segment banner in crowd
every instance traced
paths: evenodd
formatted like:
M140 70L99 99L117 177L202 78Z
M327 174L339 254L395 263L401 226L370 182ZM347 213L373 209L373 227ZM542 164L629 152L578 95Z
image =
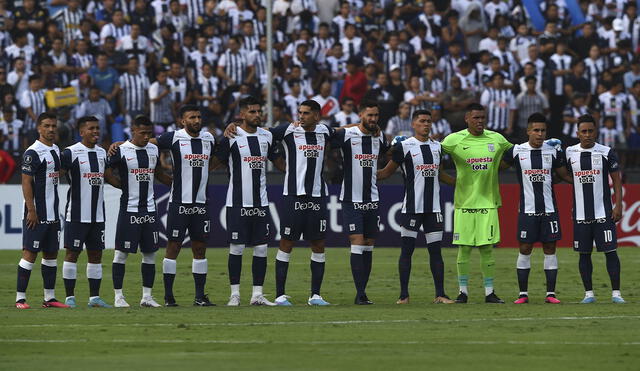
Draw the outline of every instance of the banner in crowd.
M21 249L22 217L23 204L21 185L1 185L0 190L0 249ZM400 246L400 216L402 205L403 189L402 185L380 185L380 231L376 241L376 246L395 247ZM618 242L624 246L640 246L640 184L624 185L623 218L618 224ZM503 206L500 210L501 238L500 247L517 247L517 217L519 198L519 186L515 184L501 185ZM227 237L224 205L227 185L210 185L209 192L211 199L209 207L212 220L210 239L207 244L212 247L227 247ZM327 246L348 246L348 237L343 228L342 221L341 205L338 199L339 186L329 186L330 196L328 200ZM572 246L572 220L571 216L572 198L571 186L564 184L556 185L556 195L561 216L562 239L558 246L567 247ZM106 225L106 248L113 248L119 203L120 190L105 185ZM282 193L282 186L274 185L268 187L268 193L271 203L269 207L273 221L270 245L275 247L280 239L279 228L280 214L291 211L281 209ZM444 246L451 246L453 223L453 188L443 185L441 192L445 231L444 238ZM169 190L167 186L157 185L156 192L159 215L162 226L161 241L163 246L166 242L164 229L166 225ZM61 208L65 207L67 186L60 186ZM420 243L424 245L424 238L420 237Z

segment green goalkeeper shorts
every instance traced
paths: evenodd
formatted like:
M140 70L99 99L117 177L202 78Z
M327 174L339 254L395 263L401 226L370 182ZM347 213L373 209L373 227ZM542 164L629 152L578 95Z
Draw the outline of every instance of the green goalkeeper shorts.
M498 211L497 207L488 209L455 209L454 218L453 244L457 245L472 246L476 246L491 245L499 243L500 239L500 233Z

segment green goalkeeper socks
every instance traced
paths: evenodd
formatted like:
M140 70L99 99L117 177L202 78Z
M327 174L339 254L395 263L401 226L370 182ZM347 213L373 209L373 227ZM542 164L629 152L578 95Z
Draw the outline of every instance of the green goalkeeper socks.
M459 246L458 250L457 263L458 280L460 288L460 291L466 294L468 285L469 265L471 250L471 246Z
M481 258L481 269L484 280L484 287L493 289L493 278L495 274L495 259L493 255L493 245L485 245L479 247Z

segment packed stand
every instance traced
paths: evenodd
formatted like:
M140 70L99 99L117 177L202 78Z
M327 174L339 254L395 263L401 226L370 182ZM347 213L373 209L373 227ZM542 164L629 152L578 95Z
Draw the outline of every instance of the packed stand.
M381 106L381 129L390 137L411 134L410 114L419 108L433 111L433 138L440 140L450 133L464 128L463 108L471 102L479 102L487 108L488 128L505 134L511 141L525 141L527 115L543 111L550 119L550 136L561 138L566 146L577 142L575 124L579 115L590 112L601 122L601 142L622 151L640 147L640 136L636 130L640 113L640 61L637 57L640 29L636 2L621 0L579 1L579 9L569 9L564 0L550 0L539 3L545 27L537 31L521 0L402 1L398 0L273 0L273 76L267 76L265 0L103 0L0 1L0 136L0 182L6 181L15 168L15 158L35 137L35 117L44 110L55 110L59 118L59 144L62 149L76 140L75 119L88 114L99 118L105 144L126 138L131 119L139 114L150 115L158 133L175 129L176 110L186 102L201 105L206 129L219 136L225 126L237 116L239 100L251 94L266 100L267 81L273 81L275 105L273 112L274 125L297 120L297 106L309 97L321 103L323 122L337 127L358 122L357 107L363 99L375 99ZM630 165L634 156L623 156Z

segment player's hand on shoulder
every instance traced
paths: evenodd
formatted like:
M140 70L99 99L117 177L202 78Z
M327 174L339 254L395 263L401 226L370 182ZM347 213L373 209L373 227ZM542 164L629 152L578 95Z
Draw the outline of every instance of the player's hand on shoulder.
M544 143L554 148L558 151L562 151L562 141L559 139L555 138L551 138L546 140L545 139Z
M405 140L409 138L407 136L403 136L399 135L394 137L391 143L392 148L393 147Z
M301 121L297 120L295 121L293 121L292 124L295 128L296 126L296 128L301 126Z
M110 145L108 151L108 156L113 156L116 154L119 147L121 145L125 142L121 141L117 141L119 142L115 142Z
M236 122L232 122L225 128L224 135L227 138L235 138L235 137L237 134L237 127L240 126L240 123Z

